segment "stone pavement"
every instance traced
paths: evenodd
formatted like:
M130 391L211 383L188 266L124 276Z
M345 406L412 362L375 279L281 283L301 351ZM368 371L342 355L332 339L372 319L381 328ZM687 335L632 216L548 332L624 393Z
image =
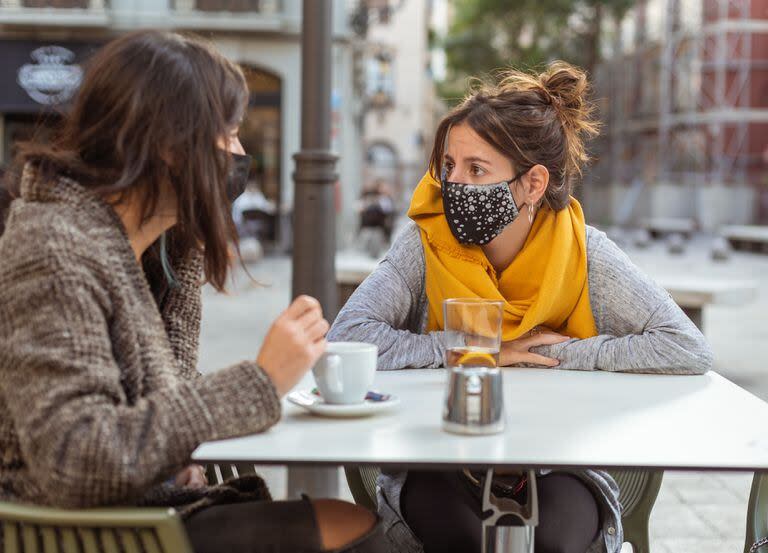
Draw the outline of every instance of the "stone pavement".
M632 260L651 275L679 275L755 281L758 285L758 298L750 304L739 307L713 306L705 309L703 327L715 353L715 370L763 399L768 401L768 380L765 362L768 352L768 329L766 325L768 309L768 255L736 252L729 261L714 262L709 258L710 237L697 236L690 242L683 255L670 255L662 241L656 241L648 249L626 248ZM719 553L741 551L744 546L745 520L752 475L741 473L667 473L660 495L651 517L652 550L656 553Z
M768 355L768 255L737 253L728 262L712 262L708 256L709 240L705 237L697 237L690 244L685 254L676 256L669 255L660 241L645 250L628 248L628 253L637 264L652 275L692 275L756 280L760 286L757 301L742 307L711 307L704 313L704 327L715 352L716 371L768 401L768 382L763 364ZM746 510L752 475L740 473L667 473L651 519L652 553L716 553L737 552L743 550ZM204 301L200 367L204 372L255 356L272 320L287 306L290 298L290 258L272 256L248 267L258 284L249 283L242 270L237 271L233 287L228 295L218 294L208 287L204 291ZM285 469L266 466L263 471L276 497L284 497L286 488ZM341 496L352 499L342 477Z

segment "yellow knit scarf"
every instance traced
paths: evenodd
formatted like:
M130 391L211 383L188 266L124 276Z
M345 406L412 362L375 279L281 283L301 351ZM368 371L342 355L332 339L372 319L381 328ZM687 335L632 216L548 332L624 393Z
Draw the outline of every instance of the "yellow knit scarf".
M578 201L572 198L569 206L557 213L547 207L540 208L523 248L508 267L498 275L479 246L460 244L453 236L444 215L440 185L428 172L422 179L414 193L408 215L420 228L426 263L426 292L429 305L428 331L444 329L442 301L449 298L482 298L504 301L503 340L514 340L540 325L573 338L581 339L598 335L590 306L587 275L586 229L583 211ZM528 215L524 210L520 216Z

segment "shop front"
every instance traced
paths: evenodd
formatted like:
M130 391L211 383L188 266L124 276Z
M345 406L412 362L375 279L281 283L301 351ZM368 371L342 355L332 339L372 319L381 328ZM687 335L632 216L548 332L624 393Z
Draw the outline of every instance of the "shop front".
M83 64L101 45L90 42L18 40L5 39L0 41L0 81L3 85L0 89L0 166L6 166L13 160L17 144L36 135L44 139L67 106L79 87L83 74Z

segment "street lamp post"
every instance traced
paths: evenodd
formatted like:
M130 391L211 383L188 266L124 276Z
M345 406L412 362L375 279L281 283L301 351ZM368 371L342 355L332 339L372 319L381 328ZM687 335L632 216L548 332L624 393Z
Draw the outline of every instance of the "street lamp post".
M303 0L302 29L302 66L301 151L295 155L296 169L294 173L293 264L292 290L294 298L305 293L319 299L326 319L333 320L337 312L338 302L334 265L336 244L335 235L334 186L338 178L335 169L337 157L330 150L331 119L330 115L331 89L332 0ZM288 474L288 496L294 498L303 493L316 497L334 497L338 495L339 482L337 469L317 469L291 468Z

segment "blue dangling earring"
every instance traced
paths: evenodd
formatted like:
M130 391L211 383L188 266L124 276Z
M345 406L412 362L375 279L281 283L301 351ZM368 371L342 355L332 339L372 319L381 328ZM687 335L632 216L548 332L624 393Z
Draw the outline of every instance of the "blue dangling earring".
M168 284L171 288L177 287L178 283L170 263L167 250L167 242L166 233L164 232L160 238L160 258L161 266Z

